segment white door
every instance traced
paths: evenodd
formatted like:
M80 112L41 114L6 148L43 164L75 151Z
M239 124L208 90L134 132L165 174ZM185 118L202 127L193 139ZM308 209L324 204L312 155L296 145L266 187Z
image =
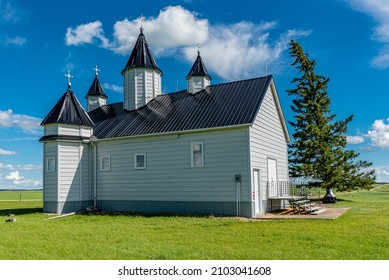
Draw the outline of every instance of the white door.
M277 180L278 182L277 173L277 161L274 159L268 159L268 177L269 197L277 196Z
M254 193L253 193L255 209L255 213L256 215L262 213L261 193L260 174L260 170L253 169L253 179Z

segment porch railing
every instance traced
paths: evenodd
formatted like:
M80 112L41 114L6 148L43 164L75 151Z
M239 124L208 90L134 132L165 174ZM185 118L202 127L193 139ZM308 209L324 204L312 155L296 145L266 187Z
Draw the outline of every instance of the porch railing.
M267 182L267 198L287 198L285 199L292 198L296 198L307 197L310 195L310 191L308 187L306 185L302 184L298 184L292 183L288 181L274 181L270 182Z

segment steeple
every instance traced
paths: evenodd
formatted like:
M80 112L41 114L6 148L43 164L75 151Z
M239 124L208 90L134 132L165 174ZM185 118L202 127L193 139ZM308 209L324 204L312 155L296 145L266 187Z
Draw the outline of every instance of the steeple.
M122 73L124 80L124 99L123 106L125 110L134 110L144 105L161 93L161 82L162 72L159 68L150 50L143 32L143 27L140 28L140 33L127 63Z
M161 74L162 76L162 72L159 68L150 50L144 34L143 33L143 27L140 28L140 33L136 42L133 50L126 65L126 66L122 72L122 76L127 69L141 68L145 68L158 70Z
M92 69L95 70L95 77L93 82L85 97L87 100L87 112L93 111L94 110L104 105L106 105L106 100L108 97L105 93L102 87L98 78L98 73L100 70L96 67Z
M208 86L210 85L211 76L209 75L204 63L200 55L200 51L198 49L198 54L196 59L191 69L186 77L186 78L188 82L188 92L194 94L204 89Z

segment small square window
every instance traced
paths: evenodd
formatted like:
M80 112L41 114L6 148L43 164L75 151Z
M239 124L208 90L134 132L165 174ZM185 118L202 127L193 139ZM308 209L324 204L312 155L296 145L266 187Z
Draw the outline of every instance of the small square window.
M103 171L110 171L111 169L110 162L111 164L110 160L110 156L106 155L105 156L101 156L100 159L100 170Z
M50 156L52 157L46 157L46 172L56 172L56 160L55 156Z
M134 168L137 169L146 169L146 153L138 153L134 155Z
M194 167L203 167L204 165L204 157L203 142L195 142L191 143L191 166Z

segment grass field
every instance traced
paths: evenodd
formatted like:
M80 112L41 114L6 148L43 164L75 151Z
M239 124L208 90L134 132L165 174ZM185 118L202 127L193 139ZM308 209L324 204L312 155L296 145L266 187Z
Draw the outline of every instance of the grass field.
M42 213L42 201L32 201L10 201L7 193L0 192L0 259L109 259L257 259L280 260L289 259L305 260L374 259L389 260L389 185L382 185L373 190L348 193L337 193L337 197L342 200L332 207L347 207L351 208L345 214L334 220L257 220L207 217L161 216L101 215L75 215L59 219L47 220L49 216ZM4 223L9 213L16 214L17 223Z

